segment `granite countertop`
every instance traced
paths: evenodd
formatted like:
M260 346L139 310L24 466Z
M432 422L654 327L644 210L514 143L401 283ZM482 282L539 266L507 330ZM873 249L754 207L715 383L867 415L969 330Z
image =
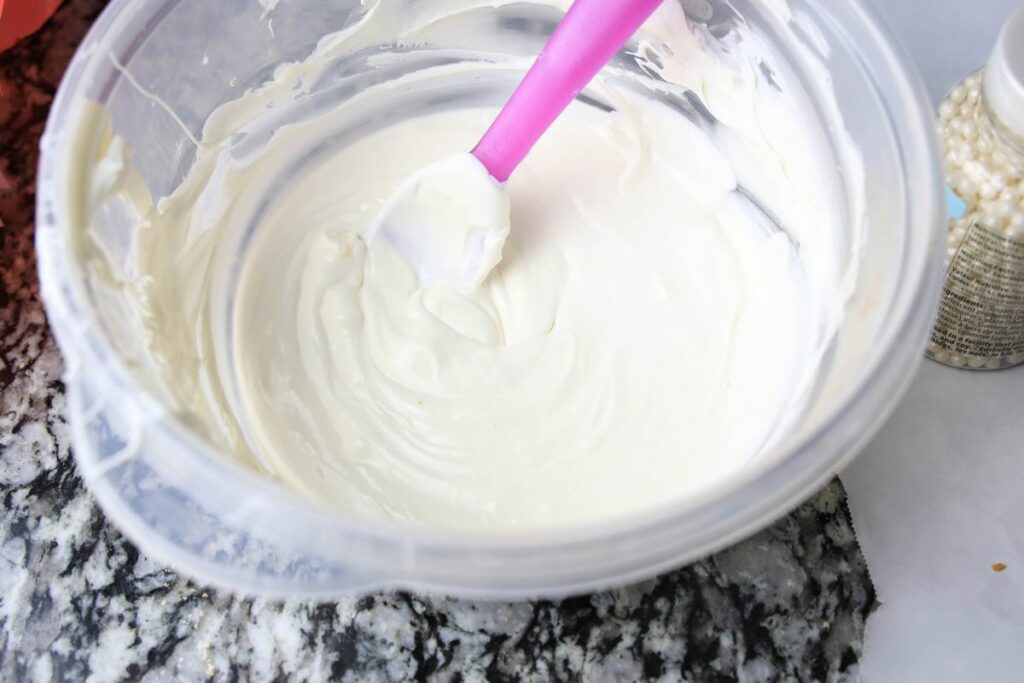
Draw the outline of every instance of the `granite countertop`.
M833 481L811 501L755 537L694 565L643 583L608 592L558 601L487 603L395 592L321 603L240 598L197 585L147 558L108 523L82 484L70 450L60 358L40 305L33 242L34 189L38 139L57 83L75 47L104 4L103 0L66 0L57 14L39 33L0 56L0 482L0 678L7 680L313 680L348 677L363 680L695 680L856 680L866 618L875 607L874 590L854 535L840 482Z

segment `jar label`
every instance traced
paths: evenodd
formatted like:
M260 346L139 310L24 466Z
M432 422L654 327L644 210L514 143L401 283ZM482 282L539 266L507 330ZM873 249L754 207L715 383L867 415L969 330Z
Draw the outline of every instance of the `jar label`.
M993 230L975 219L970 225L948 268L938 319L932 335L932 342L949 353L970 358L1000 359L1024 354L1024 241L1013 239L1000 230Z

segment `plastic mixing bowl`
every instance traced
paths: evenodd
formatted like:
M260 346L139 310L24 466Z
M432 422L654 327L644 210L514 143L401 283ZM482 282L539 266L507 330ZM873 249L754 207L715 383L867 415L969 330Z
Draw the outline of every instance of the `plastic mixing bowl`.
M277 595L326 595L396 586L492 597L562 595L649 577L718 549L762 528L809 496L846 464L887 416L915 372L930 327L941 281L943 212L930 106L918 79L872 10L862 2L790 2L798 27L781 33L757 0L697 4L700 11L737 12L779 51L802 80L830 78L849 134L864 152L866 229L856 289L803 419L776 450L726 485L702 497L614 523L571 530L497 537L427 531L356 519L322 509L222 456L165 405L147 369L126 361L139 336L121 324L122 295L84 279L80 262L85 234L111 258L128 260L136 222L128 204L111 203L85 226L69 208L89 190L90 172L70 150L101 138L100 117L90 117L85 99L101 103L112 117L113 130L133 147L132 161L155 199L170 193L187 173L205 117L219 105L268 80L277 64L304 59L323 35L347 27L366 10L358 0L305 0L270 4L248 0L114 0L97 21L70 66L56 98L42 143L37 238L43 292L51 324L65 357L68 406L74 450L81 473L110 518L147 553L202 581L241 591ZM503 30L542 41L558 16L539 21L526 3L501 6ZM792 35L818 46L827 74L802 63ZM358 84L358 64L335 74L339 84Z

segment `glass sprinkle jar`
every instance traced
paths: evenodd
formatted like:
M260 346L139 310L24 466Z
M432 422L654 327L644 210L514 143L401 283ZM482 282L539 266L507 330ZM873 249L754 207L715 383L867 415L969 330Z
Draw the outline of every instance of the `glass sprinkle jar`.
M948 186L949 224L946 260L946 279L938 318L926 354L934 360L956 367L974 369L1000 369L1024 363L1024 10L1018 11L1005 26L985 70L972 74L952 89L940 106L937 128Z

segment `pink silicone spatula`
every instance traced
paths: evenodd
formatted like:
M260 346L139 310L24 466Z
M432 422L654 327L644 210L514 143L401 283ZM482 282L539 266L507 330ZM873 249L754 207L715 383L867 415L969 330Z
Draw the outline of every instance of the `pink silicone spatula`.
M545 131L658 6L662 0L575 0L521 83L472 152L451 157L418 170L402 183L384 206L366 239L369 244L381 234L416 272L421 286L455 286L472 289L480 285L501 259L502 248L509 231L509 201L503 185Z
M568 105L600 70L620 49L660 4L661 0L575 0L525 77L472 153L487 169L492 177L502 183L506 180L541 136Z

